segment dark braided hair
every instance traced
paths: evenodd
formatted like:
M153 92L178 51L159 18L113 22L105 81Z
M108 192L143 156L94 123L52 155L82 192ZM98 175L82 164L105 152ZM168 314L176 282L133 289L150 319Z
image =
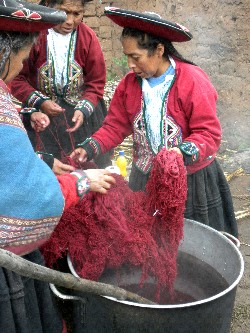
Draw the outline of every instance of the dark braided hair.
M149 56L154 54L155 50L156 50L158 45L160 44L164 45L164 52L163 57L167 59L169 55L174 57L178 59L183 62L195 65L194 63L184 58L175 48L171 42L163 38L154 36L137 29L132 28L128 27L125 27L122 32L121 39L121 40L127 37L131 37L136 39L138 44L139 48L148 50L148 52Z
M11 52L17 54L19 50L35 42L36 37L39 36L37 32L28 33L20 32L8 31L10 32L4 31L0 31L0 76L1 76L6 66L10 60L10 56ZM6 77L9 74L7 73Z

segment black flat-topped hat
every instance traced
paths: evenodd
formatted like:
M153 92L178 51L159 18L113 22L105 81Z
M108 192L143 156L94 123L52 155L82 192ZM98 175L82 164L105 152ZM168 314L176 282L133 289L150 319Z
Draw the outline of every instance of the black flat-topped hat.
M160 15L154 13L148 12L141 13L133 11L127 10L122 9L114 7L106 7L104 11L105 15L118 25L122 27L128 27L140 30L152 35L158 36L168 40L172 42L183 42L188 41L192 39L192 35L187 28L177 23L173 23L165 20L160 17Z
M50 28L65 21L66 20L66 16L65 12L51 8L23 1L13 0L0 0L0 30L10 31L31 32L37 32L46 29Z

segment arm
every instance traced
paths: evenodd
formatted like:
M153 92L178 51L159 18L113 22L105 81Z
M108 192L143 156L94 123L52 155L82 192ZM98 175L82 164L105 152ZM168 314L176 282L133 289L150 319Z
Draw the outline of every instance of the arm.
M71 206L76 204L79 200L81 198L89 191L98 192L102 194L106 194L108 189L110 189L111 185L115 183L115 179L111 175L109 171L102 169L89 169L87 170L76 170L69 174L62 175L57 177L60 184L61 188L65 201L65 210Z
M27 60L23 62L23 68L17 77L12 80L11 85L11 91L14 97L21 102L22 102L25 107L34 108L39 110L42 102L49 99L48 97L37 91L36 81L37 77L37 69L42 63L46 61L46 41L47 37L46 32L42 32L39 36L37 41L32 47L29 56ZM44 52L40 51L44 48Z
M29 57L23 64L23 68L17 77L12 80L11 85L11 91L14 97L18 99L22 103L24 107L37 109L37 111L41 110L49 116L55 116L64 111L58 104L51 100L49 96L44 95L41 91L38 90L38 80L41 80L38 77L38 71L41 66L46 63L47 59L47 53L46 55L47 45L47 36L46 32L41 32L38 39L31 49Z
M93 159L101 153L104 153L120 144L128 136L132 133L132 122L136 111L140 105L140 94L141 90L137 88L134 92L134 96L126 92L126 80L124 77L118 85L113 96L108 113L103 123L102 127L89 138L79 145L77 149L71 154L71 157L78 162L82 162ZM130 82L132 86L133 90L133 82ZM139 85L136 81L135 84Z
M39 151L36 152L36 153L40 159L42 159L52 170L56 176L57 176L72 172L76 169L75 168L74 166L62 163L61 161L57 159L51 154Z
M53 101L47 96L35 89L35 88L32 84L30 78L31 76L36 77L37 74L34 68L33 58L31 54L29 59L23 63L23 68L19 75L12 81L11 90L13 96L22 102L23 106L33 109L37 111L42 110L46 115L51 116L56 116L60 113L64 111L58 104Z
M209 159L214 157L217 150L218 150L221 140L221 128L220 123L216 114L216 109L217 93L207 76L202 70L197 67L192 66L192 70L186 74L184 79L181 79L181 88L176 83L175 88L171 93L177 96L174 101L175 114L173 111L173 116L180 119L180 125L183 131L183 142L178 146L183 154L185 164L188 165L198 162L204 162Z
M75 56L77 61L82 65L84 77L84 90L83 88L81 99L77 105L76 104L75 110L80 110L84 113L84 118L87 119L91 115L99 100L103 98L104 88L106 81L106 67L104 58L102 50L99 41L94 32L94 31L84 24L82 23L78 28L78 37L76 51Z

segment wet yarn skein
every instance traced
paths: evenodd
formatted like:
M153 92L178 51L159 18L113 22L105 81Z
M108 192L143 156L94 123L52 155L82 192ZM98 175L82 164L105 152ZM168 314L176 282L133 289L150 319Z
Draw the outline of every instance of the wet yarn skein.
M80 277L98 281L105 270L110 269L118 270L124 265L141 268L141 275L140 286L142 287L148 277L152 276L156 282L156 300L160 298L161 292L173 293L173 287L177 272L176 261L179 244L183 236L183 217L187 192L186 171L183 163L182 156L173 151L162 149L154 158L150 176L146 188L145 192L132 192L123 177L115 174L116 184L112 186L106 195L90 192L75 206L71 207L64 212L60 221L50 239L42 248L47 266L53 267L58 259L69 253L75 269Z

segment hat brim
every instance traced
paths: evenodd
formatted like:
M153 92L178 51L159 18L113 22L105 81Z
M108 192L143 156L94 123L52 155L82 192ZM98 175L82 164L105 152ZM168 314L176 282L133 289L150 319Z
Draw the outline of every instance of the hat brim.
M66 16L65 12L51 8L27 2L10 0L5 0L4 5L0 4L0 30L10 31L31 32L38 32L42 30L48 29L54 26L64 22L66 20Z
M140 13L123 9L111 7L106 7L104 11L105 15L118 25L122 27L128 27L140 30L152 35L157 36L163 38L172 42L183 42L188 41L192 39L192 35L187 28L181 25L167 21L157 17L156 15L152 15L148 13Z

